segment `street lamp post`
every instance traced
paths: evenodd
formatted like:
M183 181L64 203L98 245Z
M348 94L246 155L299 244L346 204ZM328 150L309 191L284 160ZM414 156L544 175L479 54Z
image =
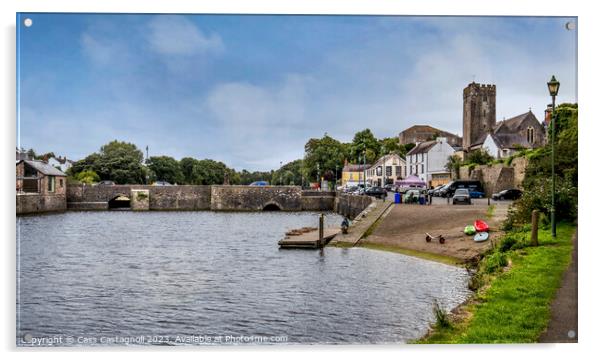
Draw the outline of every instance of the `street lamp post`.
M282 161L280 161L280 185L283 185L282 176Z
M363 187L365 192L366 186L366 147L364 144L363 161L363 182L364 186Z
M552 176L552 193L551 216L551 223L552 237L555 238L556 236L556 229L555 206L555 190L556 186L555 175L555 99L558 93L560 83L556 80L555 76L552 76L551 80L547 83L550 96L552 97L552 112L550 125L551 127L551 138Z
M334 183L335 190L337 189L338 175L338 164L335 164L335 185Z

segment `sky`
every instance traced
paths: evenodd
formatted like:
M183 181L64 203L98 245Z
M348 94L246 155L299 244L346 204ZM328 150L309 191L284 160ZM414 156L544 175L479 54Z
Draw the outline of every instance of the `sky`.
M400 131L417 124L427 124L462 136L462 89L471 82L497 85L497 120L509 118L532 110L540 121L550 101L546 83L553 73L561 84L557 103L577 101L576 30L567 30L565 24L575 18L496 17L313 16L233 15L76 14L20 13L17 19L18 112L17 145L40 153L51 152L77 160L96 151L113 139L135 143L142 151L148 146L150 156L168 155L178 159L188 156L221 161L238 170L269 170L303 157L306 140L327 135L348 143L356 132L369 127L378 138L398 136ZM30 27L23 25L26 18L33 20Z

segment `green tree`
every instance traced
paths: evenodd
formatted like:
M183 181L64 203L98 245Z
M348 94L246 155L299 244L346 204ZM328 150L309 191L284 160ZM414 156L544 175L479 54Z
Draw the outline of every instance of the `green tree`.
M365 129L356 133L349 148L349 155L353 163L357 159L363 158L364 151L366 151L366 162L370 164L374 163L382 152L382 145L376 138L373 134L370 129Z
M405 157L406 153L406 148L399 143L399 139L395 137L389 138L384 138L380 140L382 152L379 155L381 156L389 154L396 154L403 158Z
M148 159L147 164L148 169L151 171L151 177L152 181L166 181L172 184L182 184L185 180L179 162L173 158L168 156L153 156Z
M101 180L111 180L119 184L142 184L146 182L147 169L142 165L143 153L133 144L115 140L101 147L99 153L90 154L86 158L75 163L70 171L71 175L75 175L82 171L91 170L97 173Z
M338 169L339 175L342 168L346 154L344 153L345 147L337 140L325 134L323 138L319 139L312 138L305 144L305 157L304 157L302 170L304 178L311 182L315 182L319 173L320 177L329 171L334 174L337 167Z
M578 194L578 110L577 104L560 104L556 111L556 119L557 129L555 145L556 162L555 173L557 182L556 195L556 214L557 220L573 220L577 217ZM524 194L512 207L508 219L508 226L529 221L532 210L536 209L549 217L551 208L551 142L544 147L525 153L529 161L525 173L525 178L523 182Z
M454 155L448 157L448 160L445 166L446 170L453 174L454 179L458 179L460 176L459 172L462 164L462 160L458 156Z
M471 151L468 155L466 161L466 163L471 164L484 165L494 160L494 159L486 150L482 149L476 149L478 150Z
M276 185L301 185L302 175L302 168L303 160L299 159L288 163L284 165L279 169L273 172L271 178L271 184Z
M100 177L92 170L86 170L79 173L74 177L78 182L88 184L92 184L97 182L100 181Z

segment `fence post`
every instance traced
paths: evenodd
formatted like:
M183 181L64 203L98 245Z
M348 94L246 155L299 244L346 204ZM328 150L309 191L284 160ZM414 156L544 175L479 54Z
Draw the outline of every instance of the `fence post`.
M538 246L538 229L539 215L539 211L537 210L533 210L532 212L531 227L532 227L531 232L531 245L534 246Z

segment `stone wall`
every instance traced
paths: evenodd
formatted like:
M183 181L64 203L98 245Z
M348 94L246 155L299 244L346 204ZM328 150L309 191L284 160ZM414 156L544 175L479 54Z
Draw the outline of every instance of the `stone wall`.
M299 211L303 210L301 198L301 188L297 186L242 186L211 186L211 210L242 211L259 211L263 210L270 205L280 210L293 211Z
M476 166L471 172L467 166L460 167L460 179L465 180L477 180L481 181L487 196L491 196L492 194L506 189L515 188L522 188L522 183L525 176L525 171L529 161L524 157L516 157L511 163L509 167L504 164L484 165Z
M64 195L43 195L35 193L16 194L16 215L27 214L49 212L65 211L67 209L66 198Z
M209 210L211 202L211 186L195 185L165 186L133 185L98 186L82 185L69 185L67 189L67 204L70 209L93 210L104 210L108 208L108 201L120 195L126 196L132 199L132 190L148 190L149 194L149 210Z
M369 206L373 200L373 198L368 196L358 195L353 195L341 193L338 193L335 202L335 211L339 214L353 219L358 216L361 212Z
M212 210L235 211L261 211L268 207L288 211L332 211L335 207L336 192L322 191L302 191L300 187L294 186L196 186L192 185L170 186L126 185L105 186L69 185L67 193L67 205L69 209L80 210L107 210L109 201L119 196L125 196L129 198L132 209L139 210ZM141 193L148 194L148 198L139 199Z

